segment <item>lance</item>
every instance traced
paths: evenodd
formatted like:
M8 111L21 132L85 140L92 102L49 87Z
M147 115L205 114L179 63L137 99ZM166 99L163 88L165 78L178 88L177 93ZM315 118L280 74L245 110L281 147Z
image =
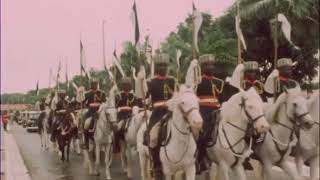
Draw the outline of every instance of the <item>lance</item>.
M195 26L194 19L195 21L194 10L194 4L192 4L193 6L192 21L192 56L194 60L196 57L195 41L194 37L195 33ZM197 75L196 71L194 71L194 82L198 81L196 79Z
M278 20L277 16L278 10L278 0L275 0L275 18L274 35L274 69L277 69L276 64L277 64L278 54ZM275 77L274 82L274 95L273 93L274 102L275 102L277 98L276 91L277 85L277 81Z
M242 63L241 54L242 53L241 48L241 42L238 32L237 34L237 49L238 55L237 59L238 64L241 64ZM237 22L235 23L239 23L238 25L240 29L240 9L239 0L237 3L237 15L236 20ZM240 74L240 88L242 88L242 84L244 76L241 72ZM237 27L237 24L236 25Z

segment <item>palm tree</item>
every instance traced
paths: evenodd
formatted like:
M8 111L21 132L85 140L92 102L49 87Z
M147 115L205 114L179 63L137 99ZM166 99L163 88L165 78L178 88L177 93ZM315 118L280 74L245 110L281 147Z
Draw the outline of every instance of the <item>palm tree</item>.
M241 13L240 13L242 18L248 19L255 18L262 18L271 17L280 12L290 16L297 19L307 19L319 25L319 0L240 0ZM232 7L234 12L235 7Z

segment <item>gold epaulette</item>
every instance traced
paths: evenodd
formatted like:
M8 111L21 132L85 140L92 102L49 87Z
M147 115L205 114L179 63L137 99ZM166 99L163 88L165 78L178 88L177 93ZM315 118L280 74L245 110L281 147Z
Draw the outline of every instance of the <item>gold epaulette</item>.
M219 81L221 84L221 85L222 86L218 87L215 85L213 85L214 90L216 90L219 94L223 92L224 86L224 82L225 84L224 80L220 79L221 78L214 77L214 79Z
M261 82L257 80L256 82L258 86L254 86L258 94L263 94L264 90L264 84Z

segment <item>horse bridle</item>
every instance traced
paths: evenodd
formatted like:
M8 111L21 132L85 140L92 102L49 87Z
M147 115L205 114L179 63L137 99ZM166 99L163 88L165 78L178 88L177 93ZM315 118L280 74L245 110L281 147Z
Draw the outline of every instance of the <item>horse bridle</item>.
M222 126L222 131L229 147L228 149L230 149L236 156L236 161L230 166L233 167L237 164L239 160L239 156L240 156L245 152L246 148L243 149L240 153L235 151L234 148L236 146L241 142L247 137L248 133L253 134L255 133L251 131L253 131L254 130L253 125L261 118L265 116L266 115L262 114L254 118L253 118L247 110L245 105L247 105L244 103L248 100L243 98L242 97L242 101L239 105L244 112L248 119L248 123L247 130L243 129L239 127L228 121L227 123L237 129L241 131L245 132L245 135L233 144L232 145L227 136L227 133L223 127ZM251 139L253 138L250 135ZM220 138L220 142L221 144L221 140ZM248 131L249 128L250 131Z
M287 110L287 103L285 103L285 105L286 115L289 120L293 125L293 127L292 128L278 121L276 121L276 123L290 130L291 131L289 137L289 142L285 149L283 150L280 149L278 141L277 143L276 141L271 129L270 128L270 133L272 137L274 143L277 150L280 155L280 157L279 161L276 162L276 164L280 164L282 161L287 151L288 151L290 142L293 141L293 136L295 133L298 138L299 136L299 129L301 128L301 124L303 123L300 122L303 117L309 114L309 112L301 113L303 114L297 115L295 112L293 118L288 115ZM298 119L299 121L296 120Z
M242 103L238 105L240 105L240 106L244 111L246 116L247 116L249 122L249 126L250 124L252 125L261 118L265 116L264 114L258 115L257 117L253 118L247 110L245 104L245 102L248 100L243 98L242 99Z
M166 141L166 143L161 147L164 147L165 155L166 157L171 163L176 164L180 163L184 158L186 154L187 153L189 148L190 140L188 142L187 146L182 154L181 158L177 161L175 162L170 159L167 152L166 146L169 142L171 138L171 131L169 137ZM180 104L179 107L178 105L179 109L182 112L184 121L188 123L187 116L194 110L199 110L197 109L199 108L195 107L190 108L187 112L184 112ZM185 136L187 136L191 134L191 129L190 127L188 132L184 132L178 128L174 122L173 120L172 123L175 129L181 134Z
M301 113L303 114L298 115L295 113L294 112L294 117L290 117L287 112L287 103L285 103L286 113L286 115L289 120L293 125L293 128L291 128L288 126L278 121L276 121L276 123L292 131L295 131L297 133L296 131L300 128L302 123L301 124L301 119L305 116L309 114L309 112ZM297 121L298 120L300 121Z
M189 124L188 120L187 118L190 113L194 110L199 110L199 108L195 107L190 108L187 112L184 112L182 107L181 106L180 104L179 107L178 105L180 111L182 112L184 121L188 123ZM188 132L184 132L178 128L174 122L172 122L173 125L177 131L183 135L189 135L191 131L191 129L190 127Z

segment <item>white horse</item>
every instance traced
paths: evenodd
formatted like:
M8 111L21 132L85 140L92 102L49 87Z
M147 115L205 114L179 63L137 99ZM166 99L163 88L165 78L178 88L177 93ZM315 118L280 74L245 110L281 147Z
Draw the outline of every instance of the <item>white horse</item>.
M172 98L167 104L170 111L172 111L172 118L169 119L168 124L168 131L171 135L167 141L165 145L160 148L160 159L162 163L163 170L166 180L171 180L174 175L179 171L183 171L186 175L186 180L195 180L195 161L196 145L195 138L198 134L202 126L202 118L199 111L199 101L192 88L189 88L185 86L181 86L179 92L176 92Z
M315 122L311 129L307 130L301 129L300 132L300 138L298 142L296 155L295 159L299 175L302 175L304 162L308 162L310 165L310 179L313 180L319 179L319 91L315 91L308 100L308 106L309 112L311 116Z
M132 176L132 164L133 166L132 157L132 151L136 146L137 148L137 134L143 122L145 122L144 119L145 115L147 115L146 117L151 113L147 111L143 111L139 113L139 107L135 106L134 105L132 112L132 117L130 117L127 121L129 122L123 121L121 121L118 125L118 127L123 127L123 123L128 123L125 125L126 130L124 134L124 141L120 140L120 152L122 168L123 168L124 172L126 172L128 177L131 178Z
M235 171L238 180L246 180L247 178L242 164L247 157L249 157L252 152L251 146L252 142L252 136L248 145L245 139L248 131L252 133L263 133L269 130L269 125L264 116L263 109L263 103L260 96L257 93L255 89L251 88L249 90L240 92L234 95L226 102L222 106L219 118L220 122L218 127L217 140L216 144L212 147L207 148L207 152L210 159L218 165L219 171L219 179L229 180L229 170L231 169ZM215 177L215 172L212 165L212 173L211 175Z
M40 137L41 143L41 147L43 147L47 150L49 147L49 127L50 129L48 121L51 111L49 108L50 107L46 107L44 111L44 116L42 120L41 125L42 127L38 130L40 130Z
M143 122L140 127L137 133L136 143L139 156L140 167L141 173L141 179L143 180L147 180L151 179L149 171L151 166L151 157L149 153L149 148L143 144L143 142L144 132L145 132L147 128L147 124L151 115L151 111L147 111L146 115L145 112L141 112L134 118L139 119Z
M72 140L72 147L74 151L76 151L77 154L81 154L81 143L83 143L83 138L80 137L83 137L83 131L82 127L83 119L84 116L87 111L87 109L79 109L81 110L77 110L73 113L72 114L74 117L74 124L77 128L78 130L78 134Z
M104 104L104 103L100 105L99 111L98 109L99 117L96 123L96 128L94 133L95 155L95 161L94 166L89 155L89 151L87 150L84 151L85 161L89 167L89 174L94 175L99 175L100 155L100 151L103 151L105 154L105 161L106 171L105 169L106 177L107 179L111 179L110 168L112 160L112 146L113 132L112 130L113 126L113 122L116 118L117 112L114 106L109 106L109 104Z
M297 180L303 179L297 172L297 171L290 166L289 157L290 152L291 154L292 147L296 145L297 141L296 133L300 128L305 126L309 126L313 124L313 120L308 112L307 101L301 94L300 88L296 88L287 90L279 96L276 102L270 107L266 109L266 116L268 121L272 123L271 129L266 135L264 142L260 145L255 148L255 153L259 158L263 165L263 173L264 179L268 180L272 180L272 167L276 165L283 169L292 179Z
M163 171L167 180L171 180L173 175L174 175L179 171L184 171L188 180L195 180L195 161L196 145L194 137L197 135L202 126L202 119L199 110L199 104L197 96L193 92L192 88L188 88L184 86L181 86L180 91L175 93L172 99L167 103L169 110L173 112L172 117L168 122L168 130L171 134L171 138L168 141L160 150L160 157L163 167ZM149 153L148 147L143 145L143 137L146 130L146 123L143 123L138 131L137 138L137 146L139 154L142 180L150 179L150 174L148 171L151 165L151 157ZM147 118L143 117L144 113L139 114L143 119L149 119L151 112L147 112Z

